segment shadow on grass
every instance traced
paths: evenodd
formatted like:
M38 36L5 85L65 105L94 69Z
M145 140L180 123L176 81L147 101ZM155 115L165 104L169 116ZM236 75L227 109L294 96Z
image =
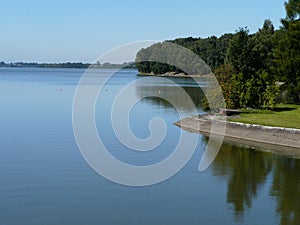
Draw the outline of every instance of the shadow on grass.
M298 109L294 107L278 107L273 109L272 110L272 111L279 112L290 111Z
M247 114L273 114L279 112L286 112L296 110L298 109L296 105L296 107L294 106L281 106L283 107L268 108L252 109L244 109L240 112Z

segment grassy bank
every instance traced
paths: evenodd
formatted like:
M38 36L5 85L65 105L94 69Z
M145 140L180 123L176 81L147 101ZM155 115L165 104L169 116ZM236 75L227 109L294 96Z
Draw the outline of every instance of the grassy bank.
M283 127L292 128L296 128L300 129L300 105L278 105L278 107L273 110L252 110L244 111L240 116L240 118L234 119L231 121L253 124L259 124L268 126Z

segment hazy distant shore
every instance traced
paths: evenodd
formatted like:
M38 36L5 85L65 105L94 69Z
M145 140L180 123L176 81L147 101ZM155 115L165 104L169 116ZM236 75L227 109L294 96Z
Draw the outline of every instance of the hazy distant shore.
M89 68L102 69L136 69L136 67L134 62L127 62L120 64L105 63L101 64L100 62L94 63L71 62L59 63L39 63L31 62L33 63L22 62L10 63L6 63L2 61L1 63L0 61L0 67L4 67L23 68L71 68L76 69L74 68L85 69Z

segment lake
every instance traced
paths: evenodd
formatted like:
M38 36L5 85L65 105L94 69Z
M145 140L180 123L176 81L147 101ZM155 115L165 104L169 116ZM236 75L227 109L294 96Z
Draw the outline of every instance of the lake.
M77 146L72 127L72 107L75 91L85 70L78 69L0 68L1 115L0 120L0 224L10 225L71 224L122 224L126 225L155 224L266 224L300 224L300 161L292 156L283 156L244 147L224 143L217 157L211 166L201 174L198 170L198 165L209 139L200 135L195 152L190 160L176 175L165 181L154 185L139 187L126 186L114 183L97 174L86 162ZM164 119L167 129L167 134L163 141L155 150L147 152L136 152L123 145L118 141L111 124L109 107L112 103L117 93L128 84L139 78L136 70L120 70L108 82L100 101L96 104L95 117L97 130L110 153L117 159L136 166L147 165L159 162L170 155L175 147L182 130L172 124L180 119L178 114L171 104L159 98L146 98L135 104L130 113L129 121L132 132L142 140L150 135L148 124L153 117L160 117ZM185 99L178 95L173 86L158 82L155 78L146 83L140 82L135 88L135 95L142 98L158 91L163 96L173 96L179 107L180 112L187 116L191 113L189 108L179 106ZM198 114L202 113L200 88L189 79L176 78L175 82L182 87L194 100ZM110 70L97 70L97 74L109 74Z

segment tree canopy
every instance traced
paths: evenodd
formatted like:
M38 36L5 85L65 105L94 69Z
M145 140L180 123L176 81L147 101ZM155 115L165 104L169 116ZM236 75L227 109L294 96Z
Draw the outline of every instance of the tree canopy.
M276 33L274 40L275 45L274 52L274 73L276 73L278 77L281 81L285 82L285 87L288 92L292 98L293 101L299 102L300 84L300 17L299 19L300 11L300 0L291 0L285 4L286 12L287 13L286 18L281 20L282 26Z

